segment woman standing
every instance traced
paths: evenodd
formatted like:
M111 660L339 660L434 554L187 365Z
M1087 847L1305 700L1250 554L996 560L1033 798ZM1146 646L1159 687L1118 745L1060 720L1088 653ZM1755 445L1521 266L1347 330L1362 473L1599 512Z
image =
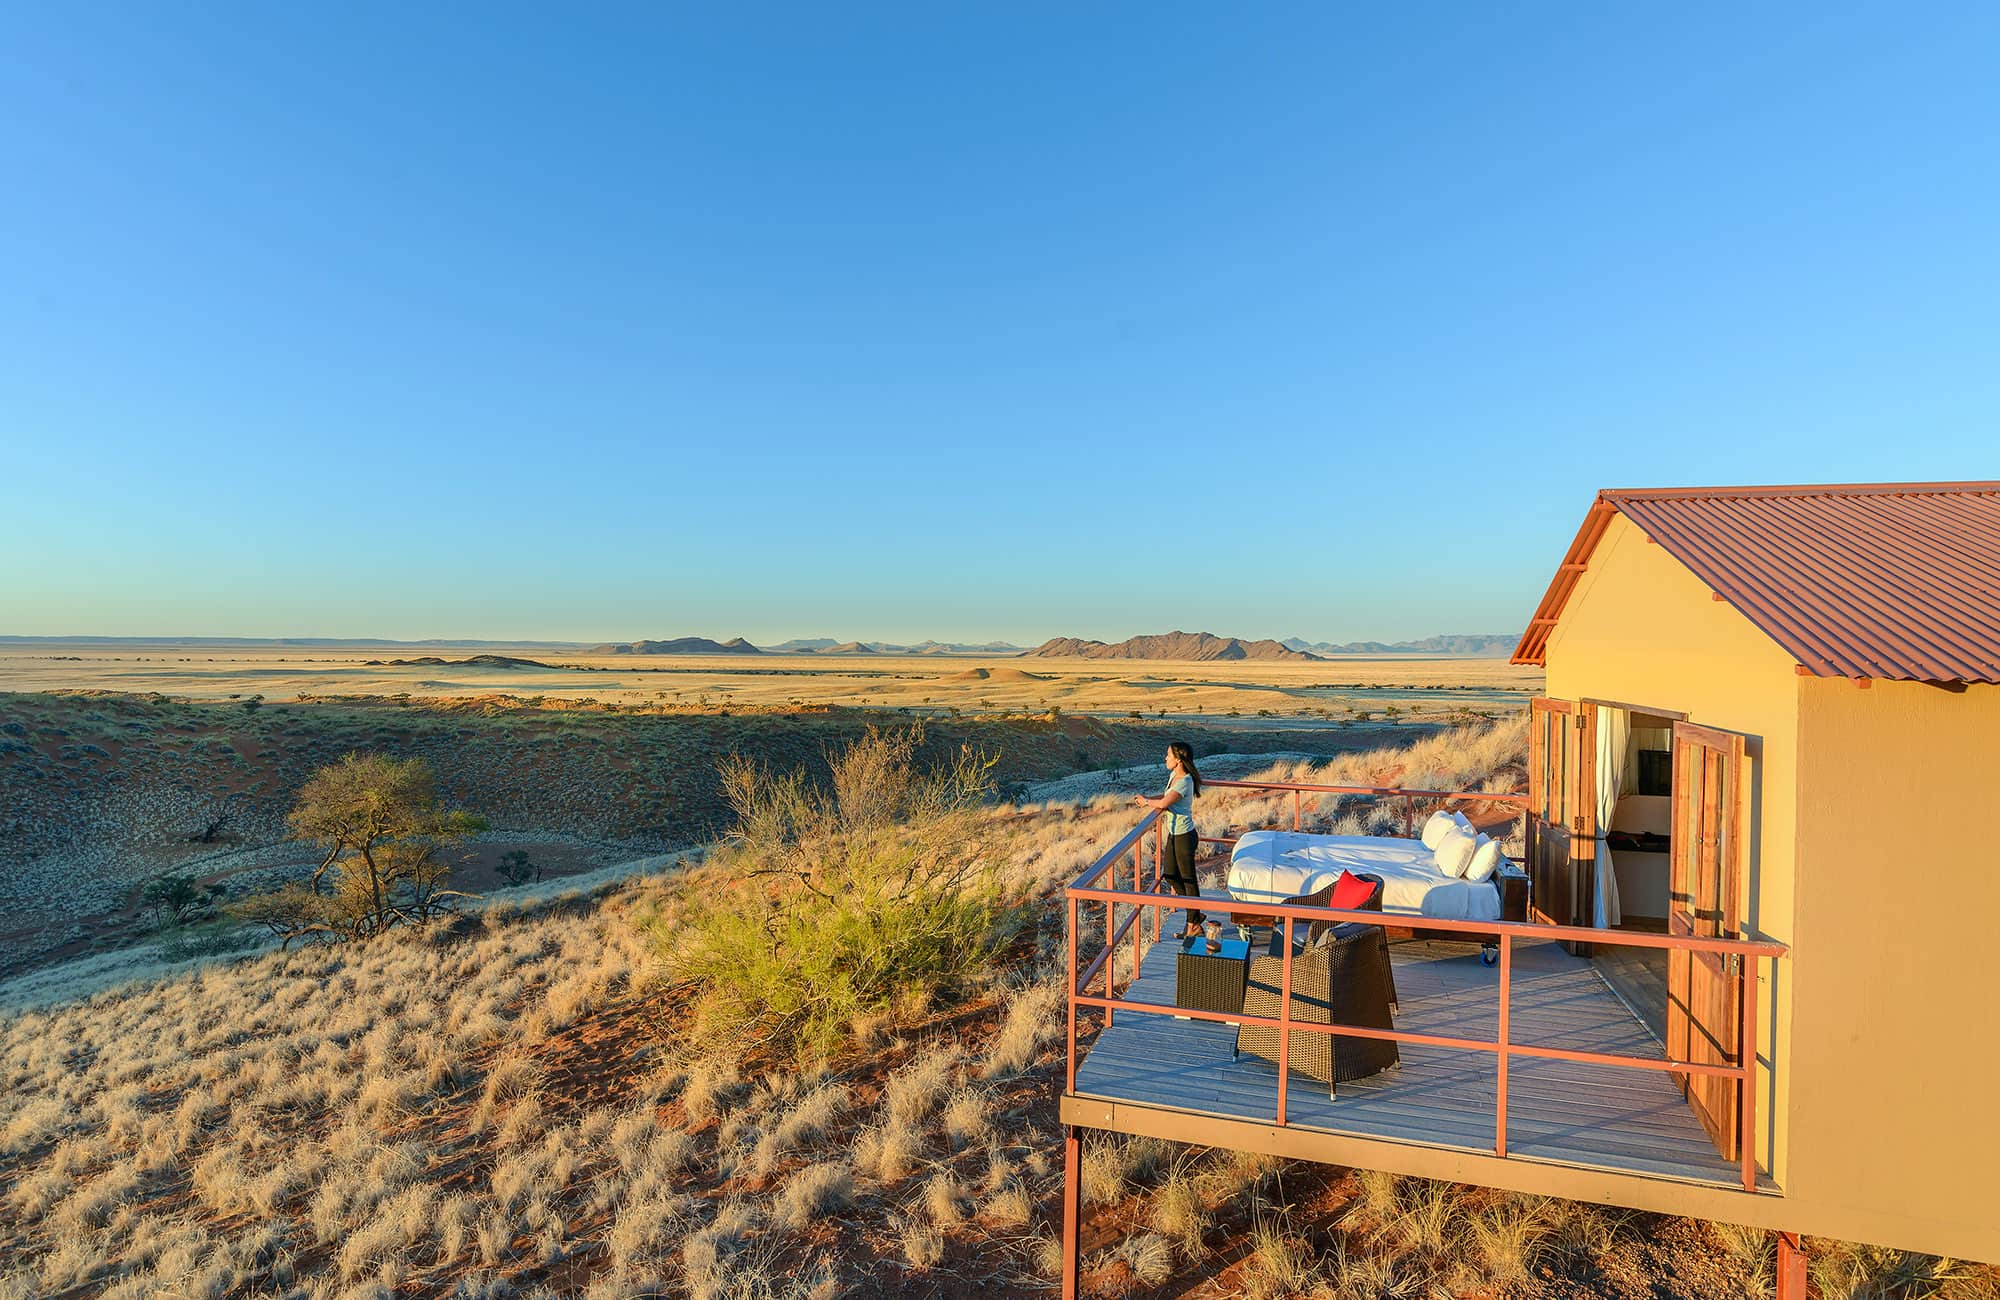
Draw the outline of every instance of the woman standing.
M1169 743L1166 753L1168 784L1163 794L1155 799L1136 794L1134 801L1164 812L1165 854L1162 870L1163 877L1180 896L1191 898L1200 897L1195 867L1198 839L1192 815L1194 799L1200 793L1201 783L1190 744L1183 741ZM1200 933L1203 914L1199 909L1188 907L1182 938Z

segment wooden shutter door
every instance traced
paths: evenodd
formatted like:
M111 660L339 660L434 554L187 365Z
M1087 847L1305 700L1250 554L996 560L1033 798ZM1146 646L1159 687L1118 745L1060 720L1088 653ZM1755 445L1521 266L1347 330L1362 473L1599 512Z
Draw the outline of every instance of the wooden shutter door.
M1560 925L1575 924L1578 897L1572 853L1573 819L1578 759L1575 706L1563 701L1537 697L1531 702L1530 749L1530 798L1527 822L1527 853L1532 907L1548 922Z
M1743 803L1744 744L1741 736L1680 722L1674 728L1669 933L1681 937L1742 938L1739 909L1746 851L1747 820ZM1734 1065L1739 1061L1741 962L1718 954L1669 950L1667 1050L1671 1058L1695 1064ZM1740 1099L1734 1079L1677 1073L1674 1077L1721 1155L1732 1162L1740 1157L1741 1126Z

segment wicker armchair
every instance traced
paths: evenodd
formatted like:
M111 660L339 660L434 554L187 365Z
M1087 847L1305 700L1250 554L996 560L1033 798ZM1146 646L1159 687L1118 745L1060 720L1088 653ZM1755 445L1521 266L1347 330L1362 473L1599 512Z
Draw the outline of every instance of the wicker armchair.
M1283 924L1276 916L1248 917L1239 914L1234 918L1239 927L1249 924L1269 924L1272 928L1268 951L1274 956L1282 956ZM1296 922L1292 931L1297 950L1311 946L1327 931L1342 923L1325 920L1313 920L1302 931ZM1355 873L1359 878L1372 882L1374 888L1368 898L1352 910L1381 912L1385 883L1381 877L1372 873ZM1329 883L1311 894L1284 899L1283 905L1330 907L1334 883ZM1367 926L1381 941L1383 949L1382 962L1388 987L1389 1003L1400 1005L1388 959L1386 932L1379 927Z
M1385 1029L1395 1028L1390 1004L1394 995L1387 948L1380 926L1358 922L1340 924L1292 958L1290 1019L1307 1024L1343 1024ZM1293 1031L1287 1054L1288 1068L1328 1084L1332 1096L1337 1083L1365 1077L1399 1064L1396 1042ZM1251 961L1243 1009L1244 1015L1275 1018L1280 1014L1284 956L1263 955ZM1239 1025L1235 1051L1277 1062L1280 1032L1272 1026Z

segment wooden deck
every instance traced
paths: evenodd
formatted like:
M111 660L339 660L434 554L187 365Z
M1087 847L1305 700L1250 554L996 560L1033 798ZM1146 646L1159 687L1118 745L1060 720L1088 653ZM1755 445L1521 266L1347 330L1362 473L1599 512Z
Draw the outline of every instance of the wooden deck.
M1740 1169L1723 1160L1664 1072L1510 1057L1508 1140L1510 1157L1740 1187ZM1099 1034L1078 1066L1076 1094L1183 1111L1271 1122L1275 1117L1277 1073L1274 1065L1256 1058L1231 1059L1235 1030L1226 1024L1123 1011ZM1339 1087L1331 1099L1324 1085L1294 1072L1286 1096L1289 1126L1490 1153L1495 1135L1496 1059L1492 1054L1404 1044L1399 1068ZM1586 961L1569 955L1554 943L1534 942L1514 947L1511 1037L1513 1043L1659 1058L1661 1047ZM1399 998L1395 1027L1412 1032L1492 1040L1497 1034L1498 968L1482 966L1476 944L1406 941L1390 945ZM1119 992L1128 1000L1172 1006L1175 942L1168 939L1146 952L1139 979Z

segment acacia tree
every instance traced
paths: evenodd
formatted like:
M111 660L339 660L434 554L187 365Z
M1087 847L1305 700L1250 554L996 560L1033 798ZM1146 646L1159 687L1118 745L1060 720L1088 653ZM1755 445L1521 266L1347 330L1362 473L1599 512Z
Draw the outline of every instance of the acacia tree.
M177 926L205 917L217 899L226 892L226 887L218 882L203 887L195 876L167 873L147 881L141 889L140 904L154 913L157 924L162 928Z
M405 922L421 923L451 909L462 893L443 888L449 869L443 851L488 825L480 816L441 807L432 770L422 758L395 759L382 755L350 754L312 775L287 820L296 838L322 846L325 854L306 885L294 884L250 900L236 909L240 916L264 924L285 938L363 939Z

